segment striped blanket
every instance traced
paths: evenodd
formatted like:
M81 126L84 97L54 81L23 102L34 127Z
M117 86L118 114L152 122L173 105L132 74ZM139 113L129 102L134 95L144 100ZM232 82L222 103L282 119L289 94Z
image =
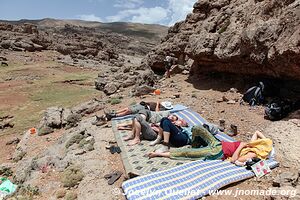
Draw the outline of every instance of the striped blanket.
M251 171L247 170L243 167L239 167L227 161L215 160L209 160L205 161L199 160L201 161L195 161L176 167L166 170L138 177L124 182L122 186L128 200L154 200L163 199L167 200L190 199L197 199L207 195L210 195L218 189L230 184L253 177L254 173Z
M210 160L204 161L200 160L187 163L168 169L137 177L133 179L123 182L122 187L126 195L127 199L132 200L169 199L167 200L175 199L173 200L182 199L197 199L210 194L216 190L233 183L253 177L254 173L251 171L247 170L243 167L239 167L227 161L215 160ZM179 118L185 119L191 126L206 123L206 120L197 113L189 109L184 109L173 113L179 116ZM215 135L220 141L235 141L232 137L220 132ZM272 169L278 166L278 162L272 159L266 161Z

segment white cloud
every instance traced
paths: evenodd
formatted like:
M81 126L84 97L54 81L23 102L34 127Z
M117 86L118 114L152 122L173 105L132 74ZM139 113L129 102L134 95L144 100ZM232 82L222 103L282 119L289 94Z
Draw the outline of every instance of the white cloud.
M99 17L97 17L97 16L93 14L88 14L90 15L78 15L79 19L87 21L100 21L98 22L104 21Z
M143 23L150 24L159 23L167 17L167 12L169 11L161 7L157 7L149 8L141 7L137 9L129 9L120 11L117 15L113 16L110 16L106 18L109 21L121 21L127 19L127 21L138 23Z
M115 15L106 17L105 20L109 22L123 21L127 21L141 23L155 24L153 23L163 24L171 26L177 22L185 19L187 14L192 12L193 6L196 0L167 0L166 8L159 6L147 8L143 6L145 0L118 0L113 6L122 9Z
M131 9L136 8L140 6L144 3L144 0L117 0L115 4L114 3L114 7L127 9Z
M194 0L169 0L168 8L169 10L169 25L173 25L177 22L185 19L187 15L187 14L192 12L193 6L196 1Z
M161 7L156 7L152 8L140 8L137 10L135 10L137 15L135 15L133 16L131 21L133 22L154 23L158 23L160 22L167 17L167 13L165 9Z

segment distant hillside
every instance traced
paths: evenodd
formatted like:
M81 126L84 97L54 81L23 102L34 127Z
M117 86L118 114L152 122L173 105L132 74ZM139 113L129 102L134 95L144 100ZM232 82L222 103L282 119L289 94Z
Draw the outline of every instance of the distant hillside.
M167 35L168 27L157 25L152 25L133 23L118 22L114 23L109 23L91 22L79 20L60 20L48 19L36 20L0 21L0 49L5 49L15 51L30 51L53 50L57 51L64 55L70 55L74 59L74 63L78 63L78 59L83 60L91 59L98 62L108 62L113 64L118 60L119 65L125 61L120 55L122 54L143 56L150 52L156 45L160 43L161 39Z
M90 28L96 31L111 33L118 33L126 36L135 37L143 37L151 40L155 40L159 39L163 37L167 34L168 27L160 25L152 24L147 24L133 23L123 22L103 23L94 21L72 20L61 20L46 18L47 19L35 20L28 20L24 19L17 21L10 21L0 20L0 22L4 22L14 24L16 25L25 23L29 23L37 25L39 29L44 30L48 30L52 28L58 29L63 28L67 25Z

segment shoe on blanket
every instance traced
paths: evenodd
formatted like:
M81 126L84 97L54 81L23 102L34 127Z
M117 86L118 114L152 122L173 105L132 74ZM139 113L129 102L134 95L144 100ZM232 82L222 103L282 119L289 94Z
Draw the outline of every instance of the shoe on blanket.
M155 146L156 144L160 144L162 140L162 138L159 134L155 140L150 142L149 145L151 146Z
M167 145L163 144L159 149L155 150L156 153L162 153L169 152L170 148L169 145Z

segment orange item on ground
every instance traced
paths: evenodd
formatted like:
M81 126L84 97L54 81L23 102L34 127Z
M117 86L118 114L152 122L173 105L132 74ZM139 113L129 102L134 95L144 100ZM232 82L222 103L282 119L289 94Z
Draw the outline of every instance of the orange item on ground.
M31 128L30 130L30 134L35 134L36 132L36 128Z
M160 95L161 93L162 92L158 89L157 88L154 92L155 95Z

